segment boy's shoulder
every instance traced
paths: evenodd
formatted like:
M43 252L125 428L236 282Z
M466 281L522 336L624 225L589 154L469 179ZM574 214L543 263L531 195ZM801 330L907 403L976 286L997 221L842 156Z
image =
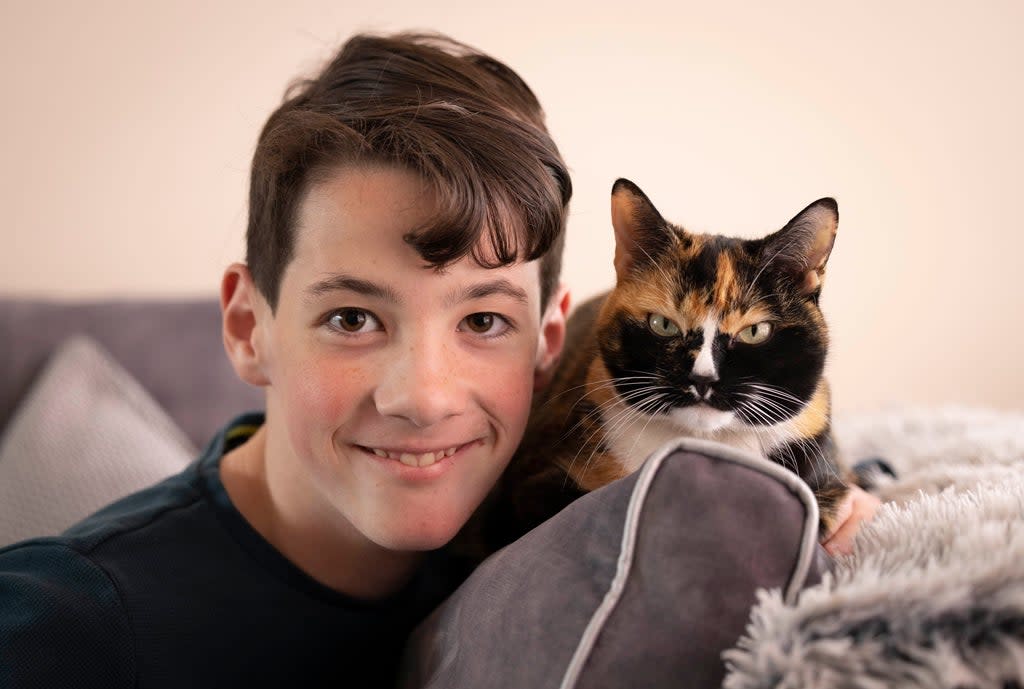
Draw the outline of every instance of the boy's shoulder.
M102 568L105 561L115 559L125 540L137 544L152 539L151 532L158 531L171 521L177 529L182 517L187 515L187 511L209 497L204 495L203 480L218 452L216 438L205 453L182 471L144 489L118 499L70 527L59 535L33 538L0 548L0 573L13 563L26 562L42 565L55 561L88 561Z
M103 686L112 688L134 686L135 671L131 632L123 603L116 587L106 571L63 539L47 538L23 542L0 551L0 601L3 611L0 621L0 685L24 687Z
M201 542L190 538L191 531L208 532L219 523L217 503L229 503L219 480L219 462L227 450L245 440L263 421L262 414L246 414L235 419L213 438L201 456L182 471L154 485L115 501L74 525L59 535L31 539L0 548L0 575L12 567L38 567L41 574L59 575L63 567L73 569L89 562L88 567L108 570L113 580L124 575L128 566L121 561L144 561L149 554L193 548Z
M160 483L116 501L57 536L28 539L0 549L0 682L0 686L37 687L86 686L134 686L136 652L131 613L140 591L150 587L158 597L160 588L154 586L167 572L167 563L193 551L187 540L194 531L210 531L210 510L203 514L202 503L210 498L203 489L204 468L215 451L216 440L201 459Z

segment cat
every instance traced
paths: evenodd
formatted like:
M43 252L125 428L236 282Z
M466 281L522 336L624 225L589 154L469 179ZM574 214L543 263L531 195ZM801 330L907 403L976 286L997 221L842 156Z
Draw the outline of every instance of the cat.
M811 488L820 506L822 536L834 530L838 509L849 489L830 429L830 389L823 375L829 336L819 303L826 266L838 228L838 208L834 198L817 199L774 234L751 240L691 233L666 221L645 194L629 180L618 179L612 189L616 284L613 289L578 306L568 320L565 352L549 385L535 402L524 439L494 494L487 537L495 547L510 542L579 496L638 470L648 455L668 441L681 435L718 441L768 458L796 472Z

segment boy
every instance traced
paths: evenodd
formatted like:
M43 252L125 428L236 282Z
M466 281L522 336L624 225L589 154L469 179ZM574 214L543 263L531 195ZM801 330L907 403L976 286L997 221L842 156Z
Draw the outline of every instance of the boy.
M266 390L266 412L230 423L186 472L108 507L56 538L34 539L0 551L0 687L371 687L392 685L398 653L410 628L456 586L462 573L442 551L496 481L523 434L534 385L541 383L561 351L568 299L557 283L570 180L534 96L520 78L501 63L442 37L353 37L318 77L300 84L265 124L253 160L246 264L233 264L225 273L221 292L224 345L239 376Z

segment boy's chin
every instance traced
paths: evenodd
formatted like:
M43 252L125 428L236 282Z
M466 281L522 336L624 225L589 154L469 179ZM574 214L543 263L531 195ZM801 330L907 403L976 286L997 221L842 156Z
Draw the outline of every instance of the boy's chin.
M444 522L420 523L405 524L389 529L384 533L375 534L373 540L383 548L396 552L424 552L439 549L451 541L462 527L464 520L444 520Z

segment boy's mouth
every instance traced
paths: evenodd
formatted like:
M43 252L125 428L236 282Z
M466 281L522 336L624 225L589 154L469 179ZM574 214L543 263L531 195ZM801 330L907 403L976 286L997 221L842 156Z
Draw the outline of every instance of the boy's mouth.
M453 455L470 443L424 452L415 452L404 450L389 450L358 445L359 448L366 452L371 453L379 457L398 461L407 466L414 467L428 467L445 458Z

